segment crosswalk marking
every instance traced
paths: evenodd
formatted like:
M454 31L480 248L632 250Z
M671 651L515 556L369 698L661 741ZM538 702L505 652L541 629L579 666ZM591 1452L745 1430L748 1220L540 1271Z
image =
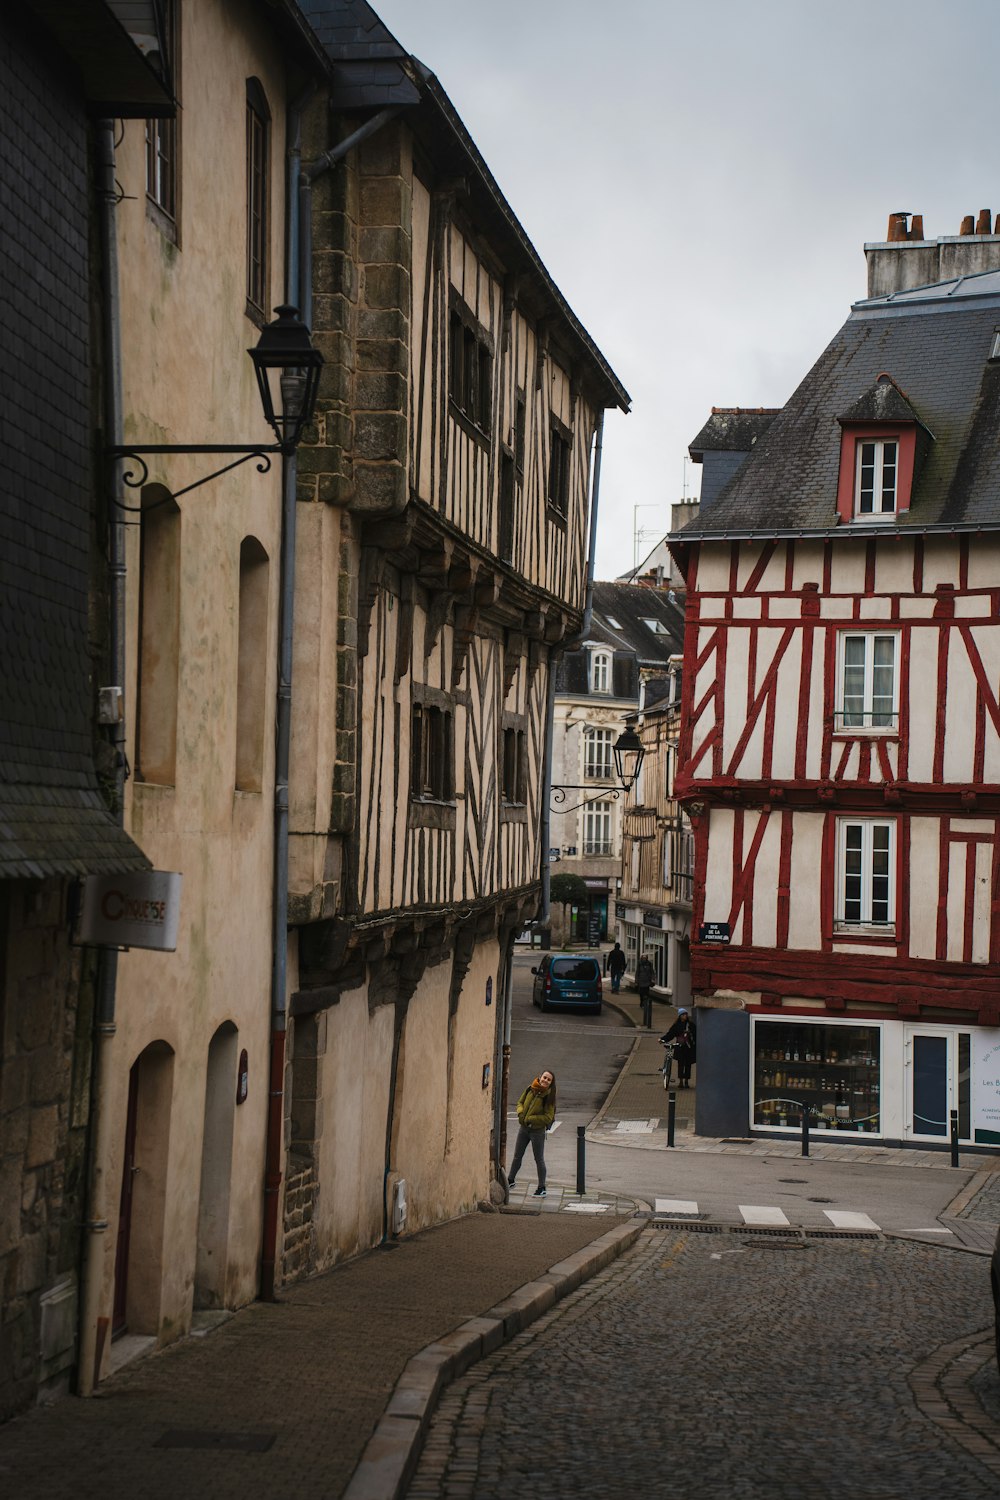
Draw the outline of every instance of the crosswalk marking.
M834 1227L841 1229L878 1230L879 1226L866 1214L859 1212L824 1210L825 1215Z
M749 1225L774 1226L788 1226L789 1221L783 1211L777 1207L753 1205L738 1205L739 1211L743 1217L745 1223Z
M683 1214L694 1216L698 1214L698 1205L696 1201L664 1198L655 1198L654 1203L655 1212L659 1214Z

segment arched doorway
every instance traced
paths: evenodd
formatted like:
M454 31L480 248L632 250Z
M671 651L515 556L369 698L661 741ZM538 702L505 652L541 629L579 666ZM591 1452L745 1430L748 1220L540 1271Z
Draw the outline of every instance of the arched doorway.
M113 1337L125 1333L158 1334L160 1320L166 1187L169 1152L174 1054L168 1044L159 1040L149 1045L137 1058L130 1071L116 1256L113 1320Z
M223 1308L226 1302L233 1137L237 1082L238 1032L232 1022L225 1022L213 1035L208 1051L194 1295L194 1308L199 1309Z

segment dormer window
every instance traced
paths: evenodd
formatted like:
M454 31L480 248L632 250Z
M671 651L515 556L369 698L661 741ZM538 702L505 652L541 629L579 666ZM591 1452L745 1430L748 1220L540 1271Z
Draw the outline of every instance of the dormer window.
M838 419L842 428L837 510L841 522L866 524L891 522L909 510L915 474L932 436L905 395L888 374L883 372L869 389Z
M611 653L604 651L595 651L591 653L590 666L590 689L592 693L609 693L611 689Z
M856 447L855 515L876 518L882 515L895 514L897 507L897 492L899 444L897 438L875 439L858 439Z

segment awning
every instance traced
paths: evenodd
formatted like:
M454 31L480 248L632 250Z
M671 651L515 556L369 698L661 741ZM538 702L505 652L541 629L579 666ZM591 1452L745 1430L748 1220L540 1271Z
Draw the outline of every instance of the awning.
M114 820L96 787L55 787L0 783L0 879L38 879L54 877L77 877L95 873L119 873L150 868L150 860Z

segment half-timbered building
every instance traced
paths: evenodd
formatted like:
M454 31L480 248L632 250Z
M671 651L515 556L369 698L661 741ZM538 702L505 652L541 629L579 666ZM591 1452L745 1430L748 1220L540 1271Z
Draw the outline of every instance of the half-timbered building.
M290 850L291 983L283 1275L328 1264L393 1232L454 1216L488 1194L502 1119L502 1017L514 934L537 912L541 858L539 835L546 705L551 654L582 625L593 450L604 407L629 405L626 393L559 293L438 81L397 43L366 4L311 1L304 7L337 72L338 86L311 111L302 140L304 178L312 183L311 326L326 359L314 440L300 451ZM329 150L360 128L371 133L330 166Z
M892 244L871 247L883 290L860 303L732 479L672 543L689 577L683 724L677 785L697 837L692 980L705 1014L700 1029L699 1132L797 1129L804 1109L831 1136L931 1145L949 1137L953 1111L962 1142L1000 1145L1000 599L1000 271L963 275L960 240L949 243L950 280L886 290ZM1000 265L1000 236L971 237L969 253Z

